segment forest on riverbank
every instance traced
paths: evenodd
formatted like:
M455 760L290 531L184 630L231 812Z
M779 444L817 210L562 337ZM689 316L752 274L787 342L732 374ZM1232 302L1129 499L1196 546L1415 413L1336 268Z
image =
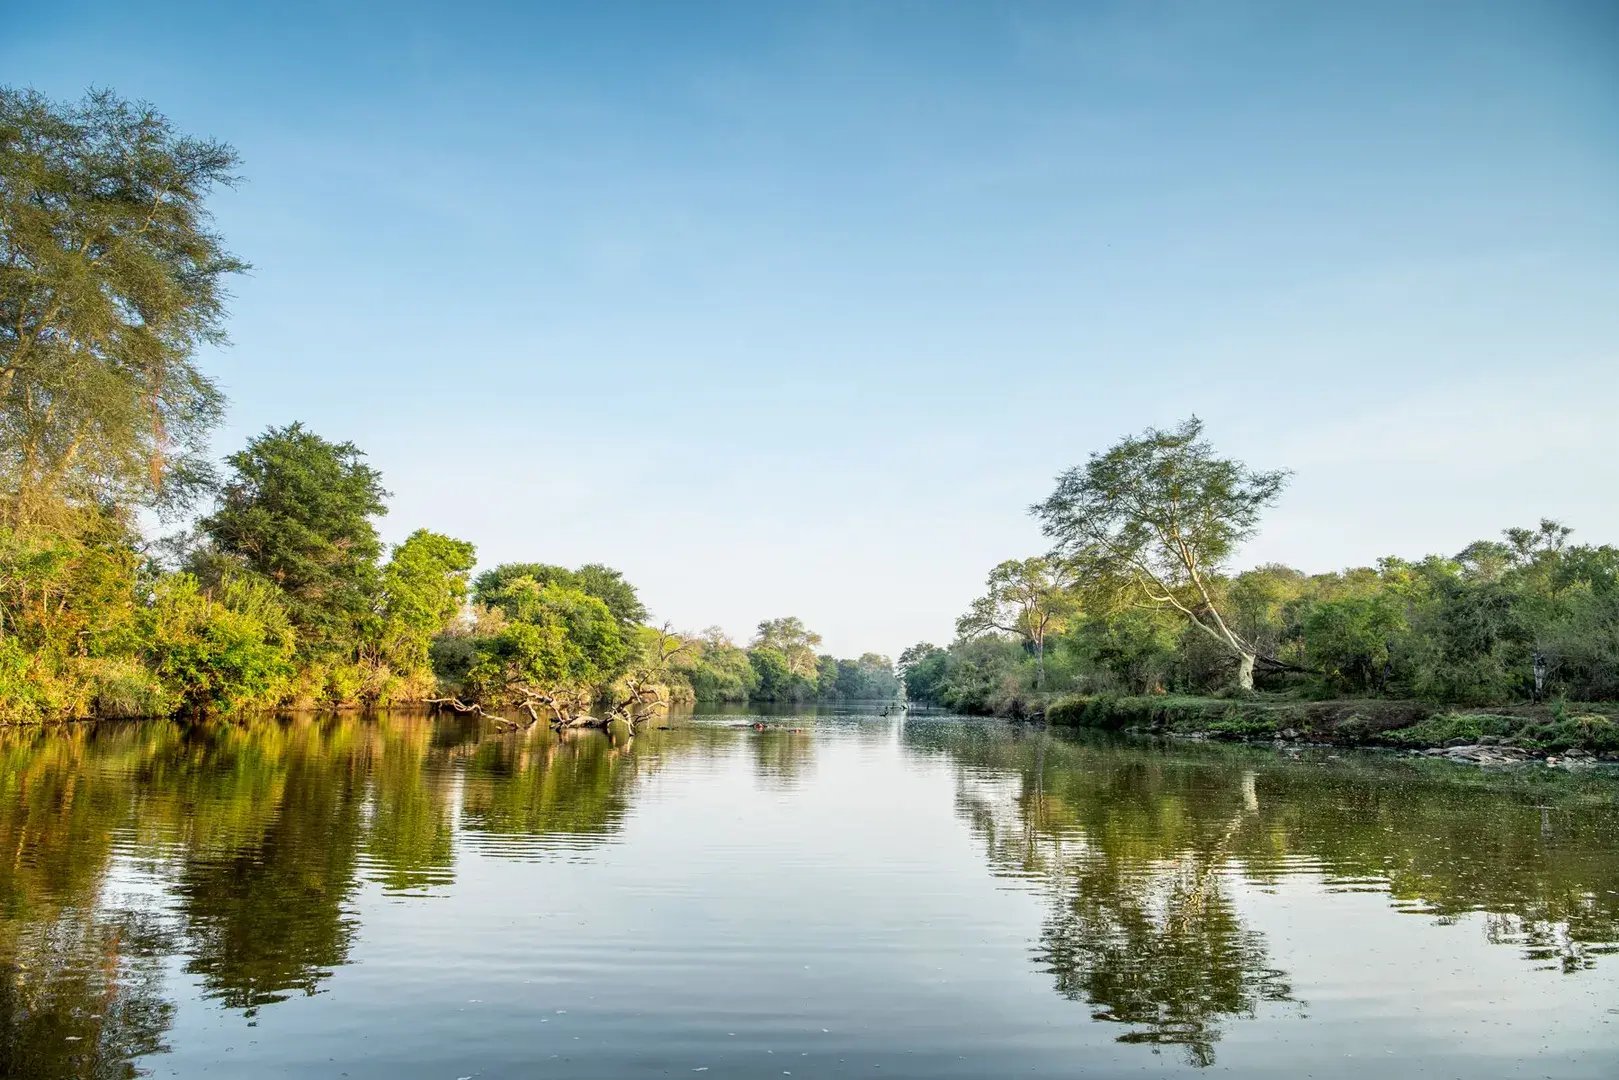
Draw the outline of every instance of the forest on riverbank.
M1350 718L1371 734L1408 729L1410 745L1434 745L1452 739L1523 736L1530 743L1619 749L1619 728L1588 704L1619 701L1619 548L1572 542L1572 528L1550 518L1469 544L1455 554L1381 558L1375 565L1313 574L1275 563L1237 572L1228 567L1234 551L1257 533L1262 511L1279 497L1289 476L1285 471L1259 471L1218 455L1195 417L1174 428L1133 435L1060 476L1053 495L1031 509L1053 545L1049 553L1000 563L987 576L985 591L958 620L956 640L946 647L921 642L902 653L899 663L909 698L918 702L978 714L1043 715L1066 722L1268 735L1299 726L1326 733ZM1438 720L1446 709L1493 710L1482 719ZM1331 699L1385 703L1329 710L1302 706ZM1535 707L1511 723L1502 709Z
M208 453L225 401L197 355L226 341L227 283L249 268L212 228L208 196L236 182L237 156L228 145L179 134L158 112L103 91L65 105L22 90L0 90L0 721L250 712L281 707L372 707L421 702L564 722L633 719L680 701L809 701L893 699L902 687L887 657L832 658L799 618L766 619L745 646L716 629L693 634L654 624L634 585L612 567L515 561L479 571L473 543L421 527L389 550L377 530L389 494L359 448L292 423L268 428L219 464ZM1237 572L1230 563L1287 484L1286 470L1259 471L1217 453L1197 419L1130 437L1065 473L1035 511L1050 549L995 566L946 647L918 643L899 658L905 693L914 701L972 713L1064 716L1094 723L1175 714L1196 727L1214 701L1351 699L1499 710L1531 703L1563 720L1596 715L1569 703L1619 701L1619 549L1574 542L1570 528L1550 519L1442 554L1317 575L1275 564Z
M1453 555L1381 559L1374 565L1315 575L1276 563L1229 574L1217 569L1204 576L1216 609L1235 636L1255 649L1254 676L1258 690L1291 690L1310 698L1372 695L1481 706L1526 702L1534 697L1537 656L1543 672L1541 696L1594 702L1619 699L1619 549L1570 542L1570 528L1548 519L1534 528L1507 528L1501 540L1479 540ZM967 711L1011 711L1041 695L1080 690L1113 694L1212 693L1232 686L1237 655L1166 601L1135 603L1124 597L1099 606L1058 558L1040 556L1002 563L991 572L984 595L958 623L959 637L946 648L923 643L904 651L900 661L911 698Z
M211 228L209 193L235 183L238 158L229 146L180 134L154 109L100 91L67 105L24 91L0 89L0 667L0 722L246 712L281 707L367 707L440 700L495 710L540 703L559 721L595 712L628 717L681 700L792 701L891 698L900 690L889 659L873 654L843 660L819 653L820 638L794 617L766 620L746 648L716 630L691 635L653 626L634 586L609 566L510 563L477 574L474 544L423 528L387 551L375 524L387 510L383 479L353 443L329 440L297 423L269 428L219 465L209 459L206 441L223 416L224 396L196 359L201 348L225 343L228 280L249 269Z

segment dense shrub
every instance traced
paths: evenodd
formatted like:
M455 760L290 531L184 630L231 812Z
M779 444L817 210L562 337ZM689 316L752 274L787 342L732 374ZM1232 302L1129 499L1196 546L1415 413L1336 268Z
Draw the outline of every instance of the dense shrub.
M164 692L166 708L153 708L152 712L230 713L273 706L284 697L294 670L295 635L274 587L250 576L229 578L215 593L205 592L190 574L174 574L160 579L140 621L141 651Z

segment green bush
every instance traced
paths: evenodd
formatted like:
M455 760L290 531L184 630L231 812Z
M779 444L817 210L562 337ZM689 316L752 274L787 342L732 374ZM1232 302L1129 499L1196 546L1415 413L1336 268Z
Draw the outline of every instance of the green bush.
M272 586L252 577L227 579L213 595L203 590L194 576L176 573L157 580L151 602L142 614L140 633L146 661L162 688L170 705L155 712L231 713L274 706L286 695L294 669L294 635Z
M1504 740L1518 730L1522 722L1514 717L1467 713L1451 713L1432 716L1413 725L1381 733L1381 739L1394 745L1420 747L1443 746L1457 740L1473 743L1486 736Z
M1407 727L1382 733L1381 739L1393 745L1417 747L1442 746L1458 741L1473 744L1488 736L1505 744L1540 751L1558 751L1577 748L1599 753L1619 752L1619 725L1610 718L1596 714L1560 715L1533 717L1469 713L1451 713L1431 717Z

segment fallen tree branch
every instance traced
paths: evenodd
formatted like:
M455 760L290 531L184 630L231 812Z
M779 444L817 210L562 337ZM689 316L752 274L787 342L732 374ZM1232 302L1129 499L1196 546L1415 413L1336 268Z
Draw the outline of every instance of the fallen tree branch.
M484 711L481 705L476 703L466 703L457 698L452 697L427 698L423 703L434 706L434 711L438 711L442 707L447 706L458 713L469 713L482 715Z

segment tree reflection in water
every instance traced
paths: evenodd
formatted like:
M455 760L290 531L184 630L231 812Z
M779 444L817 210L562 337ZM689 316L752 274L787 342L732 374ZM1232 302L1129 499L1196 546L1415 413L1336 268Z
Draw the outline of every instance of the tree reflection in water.
M816 734L703 724L615 737L492 732L473 719L398 716L375 719L298 718L219 725L105 724L58 731L0 731L0 1077L130 1077L136 1058L161 1051L174 1013L161 980L162 961L174 956L211 999L248 1014L295 994L314 994L351 955L363 891L426 893L454 883L458 843L498 858L584 855L618 837L643 780L681 756L698 755L723 770L739 762L773 795L815 781ZM1243 894L1301 874L1321 888L1384 892L1401 912L1474 925L1536 967L1578 974L1619 943L1619 819L1610 782L1539 769L1513 776L1466 773L1444 763L1371 757L1294 761L1242 747L1179 747L1033 734L1018 728L950 720L829 732L825 737L885 748L892 729L906 752L942 757L956 776L956 807L983 843L991 871L1041 894L1047 907L1033 956L1063 997L1086 1003L1098 1021L1123 1025L1122 1040L1178 1048L1193 1064L1208 1065L1230 1024L1294 1001L1285 962L1244 914ZM136 896L156 887L166 902Z
M161 959L174 944L155 919L121 911L95 917L78 908L64 910L50 924L32 926L6 940L0 978L0 1076L52 1080L119 1080L137 1075L132 1063L139 1056L163 1052L174 1009L162 994Z
M586 846L610 840L625 816L634 778L731 733L646 732L630 740L556 736L545 730L498 736L465 719L396 716L370 720L302 717L229 724L106 724L55 731L0 731L0 857L11 870L0 878L0 1078L129 1077L136 1057L161 1052L174 1007L164 997L159 961L177 953L208 996L249 1015L292 994L313 994L348 957L357 928L354 895L368 879L388 891L422 891L454 882L454 821L458 808L465 828ZM108 886L123 875L143 872L164 882L175 904L161 915L106 910Z
M1327 888L1377 889L1388 894L1400 910L1451 920L1480 911L1488 940L1514 945L1534 965L1576 972L1615 950L1619 935L1619 867L1610 856L1618 820L1609 782L1536 771L1512 777L1463 772L1445 763L1374 757L1293 762L1253 748L1156 746L1105 738L1067 737L997 725L916 724L906 734L912 749L949 755L957 770L957 808L982 839L992 871L1043 893L1049 906L1034 958L1062 996L1090 1004L1094 1018L1130 1026L1120 1041L1180 1046L1193 1065L1210 1065L1223 1028L1265 1007L1294 1000L1288 977L1260 931L1247 925L1229 893L1234 882L1265 888L1292 874L1315 874Z

